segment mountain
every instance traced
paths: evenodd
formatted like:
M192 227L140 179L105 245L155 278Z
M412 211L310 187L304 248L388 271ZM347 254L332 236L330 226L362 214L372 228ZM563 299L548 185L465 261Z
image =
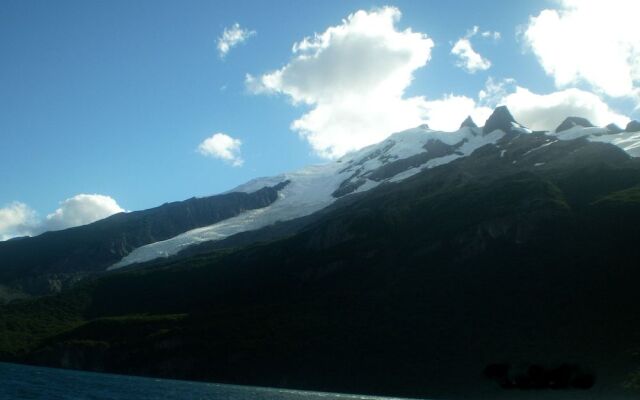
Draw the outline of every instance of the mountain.
M353 194L367 191L381 185L399 182L426 169L430 169L468 155L485 145L497 143L506 134L532 134L530 130L517 123L507 108L503 106L496 108L483 127L479 129L469 116L457 132L442 132L431 130L425 125L394 134L382 142L349 154L335 161L272 177L255 179L222 195L167 204L154 209L117 215L88 225L17 241L0 242L0 284L24 294L39 295L56 292L78 281L111 270L151 261L158 258L174 256L190 247L205 243L201 248L219 246L209 242L229 239L236 240L238 234L311 215ZM611 134L608 128L596 128L582 118L569 117L561 125L572 125L569 129L558 129L546 136L549 145L554 139L569 140L585 137L589 140L615 144L634 156L640 155L640 133ZM278 229L289 234L299 228L300 221L288 225L287 231L281 223ZM254 234L242 234L241 244L249 243Z
M498 130L508 133L514 131L518 131L522 132L527 131L526 129L516 122L514 118L506 106L498 106L487 120L482 130L483 134L488 134Z
M258 179L227 193L251 193L286 182L272 203L158 243L140 247L129 254L146 263L124 265L82 281L56 295L18 301L0 307L0 359L69 368L291 388L451 399L536 397L510 388L560 388L591 391L567 393L568 398L633 398L633 383L639 381L640 318L635 308L640 301L637 239L640 233L640 160L634 157L633 135L607 133L605 128L575 126L562 132L531 132L514 121L505 108L491 118L496 130L465 127L451 134L418 128L392 135L387 140L330 163L275 177ZM171 256L144 258L141 254L162 254Z
M530 130L517 123L507 108L503 106L497 108L486 122L483 128L474 127L475 123L468 117L457 132L436 132L423 125L417 128L397 133L382 142L345 156L331 163L312 167L274 177L257 179L231 190L241 192L253 191L268 185L275 185L286 180L291 183L281 192L281 198L267 208L244 214L205 228L184 233L168 240L138 248L109 268L114 269L163 257L174 255L192 245L230 237L241 232L250 231L279 222L287 221L311 214L328 206L347 195L367 191L380 185L401 181L417 173L468 155L480 147L497 141L505 134L531 134ZM589 140L615 144L634 156L640 155L640 135L614 136L604 128L583 128L576 126L559 134L549 134L549 143L554 139L569 140L585 137Z
M498 131L484 138L477 128L465 128L453 133L437 132L422 126L393 135L383 142L355 152L328 164L313 166L274 177L256 179L222 195L174 203L150 210L113 216L102 221L68 230L46 233L36 237L15 242L0 242L0 283L36 295L59 291L63 287L100 272L175 254L189 246L203 242L223 239L238 233L253 230L282 221L291 220L311 214L324 208L346 195L369 190L383 183L398 181L420 172L421 168L429 168L469 154L477 148L500 137L503 133ZM34 247L42 251L33 252Z
M478 128L478 127L471 117L472 116L469 116L461 123L460 128L461 129L465 127L472 128Z

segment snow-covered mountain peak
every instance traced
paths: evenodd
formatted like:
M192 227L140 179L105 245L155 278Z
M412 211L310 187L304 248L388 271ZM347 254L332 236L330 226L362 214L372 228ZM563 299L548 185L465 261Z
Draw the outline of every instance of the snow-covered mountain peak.
M358 150L325 164L309 166L301 169L271 177L257 178L235 188L231 192L254 192L265 187L278 187L278 199L264 208L248 210L236 216L205 227L186 232L170 239L137 248L110 269L175 254L188 247L202 242L220 240L241 232L255 230L282 221L290 220L308 215L327 207L342 197L369 190L378 186L403 180L424 170L439 166L469 155L481 147L490 144L500 147L502 138L514 139L523 134L532 135L532 131L517 123L507 108L503 106L496 109L482 128L475 127L472 120L467 119L456 132L435 131L424 125L393 134L381 142ZM571 140L583 137L590 141L611 143L623 149L632 156L640 156L640 132L624 132L613 134L606 128L586 127L576 123L566 130L548 132L549 140L542 140L542 145L527 151L523 156L527 156L559 140ZM501 148L501 157L508 153L507 149ZM539 137L532 142L540 143Z
M348 154L338 159L325 164L308 166L299 170L285 173L272 177L257 178L237 187L231 191L253 192L267 186L273 187L284 182L289 181L278 193L278 200L265 208L247 211L237 216L209 226L192 230L167 240L138 248L109 269L115 269L131 264L173 255L185 248L202 242L223 239L237 233L261 228L279 221L284 221L308 215L330 205L339 198L350 194L369 190L384 183L400 181L425 169L444 164L470 154L476 149L488 143L495 143L505 134L501 130L482 137L480 128L465 127L455 132L435 131L422 126L396 133L381 142Z

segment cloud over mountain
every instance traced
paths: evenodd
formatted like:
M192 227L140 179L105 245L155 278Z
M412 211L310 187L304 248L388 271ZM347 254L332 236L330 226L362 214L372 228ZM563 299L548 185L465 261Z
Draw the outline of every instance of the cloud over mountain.
M61 202L60 207L52 213L48 215L41 225L40 230L45 231L64 229L75 226L84 225L107 217L114 214L125 211L117 203L114 199L108 196L97 194L79 194Z
M405 97L404 92L411 82L415 70L425 65L429 61L434 43L425 33L414 32L409 28L400 31L396 25L401 16L400 10L393 7L385 7L368 11L358 11L350 15L339 24L328 28L322 33L307 37L293 45L292 56L288 63L280 69L255 77L248 75L246 82L249 89L256 93L279 93L287 95L294 104L303 104L309 106L310 110L291 124L291 128L301 134L311 145L317 153L327 157L337 157L349 151L380 141L392 132L420 124L424 110L424 99L420 97Z
M0 240L6 240L13 237L29 235L36 222L36 213L25 204L18 202L14 202L0 208Z
M517 87L515 91L504 97L501 102L509 108L518 121L534 130L549 130L555 128L568 116L577 116L586 118L599 127L613 122L623 127L630 119L614 111L597 95L583 90L572 88L543 95L534 93L524 87Z
M52 213L48 215L43 219L39 219L36 212L27 205L20 202L14 202L0 209L0 240L6 240L13 237L37 235L46 231L59 230L87 224L107 217L116 213L126 211L110 196L95 194L79 194L61 202L59 207Z

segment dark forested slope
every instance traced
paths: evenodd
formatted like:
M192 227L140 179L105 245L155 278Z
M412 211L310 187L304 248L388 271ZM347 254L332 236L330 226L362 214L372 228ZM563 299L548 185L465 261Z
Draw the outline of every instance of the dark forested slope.
M56 296L0 307L0 354L6 360L94 370L272 386L448 398L492 396L510 385L530 387L552 385L548 379L528 376L546 370L569 371L565 387L587 387L604 398L625 392L624 383L640 365L635 355L640 344L640 290L640 247L640 165L617 147L580 140L560 141L544 146L544 135L514 133L465 157L421 173L400 183L384 185L367 193L353 195L293 233L241 247L228 247L160 262L146 268L117 272L79 285ZM484 376L507 366L511 368L495 382Z

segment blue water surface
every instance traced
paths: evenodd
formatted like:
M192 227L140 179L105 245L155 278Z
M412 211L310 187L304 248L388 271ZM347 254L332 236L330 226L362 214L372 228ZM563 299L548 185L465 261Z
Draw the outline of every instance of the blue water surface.
M183 381L86 372L0 363L0 399L93 400L115 400L134 399L149 400L153 399L210 400L295 400L302 399L345 400L360 399L365 400L386 399L390 398L327 393L299 391Z

